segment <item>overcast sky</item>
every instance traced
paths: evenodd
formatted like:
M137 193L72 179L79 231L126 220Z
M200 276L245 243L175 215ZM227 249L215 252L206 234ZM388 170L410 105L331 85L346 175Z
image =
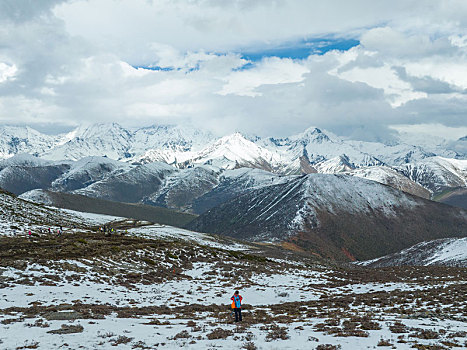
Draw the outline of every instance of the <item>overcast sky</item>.
M311 126L317 126L351 138L367 140L387 140L395 130L418 131L454 138L467 135L467 1L463 0L333 0L319 1L301 0L72 0L1 0L0 5L0 124L24 124L51 132L66 130L79 124L97 122L117 122L129 128L154 124L181 124L210 129L220 135L237 131L264 136L286 136L300 132Z

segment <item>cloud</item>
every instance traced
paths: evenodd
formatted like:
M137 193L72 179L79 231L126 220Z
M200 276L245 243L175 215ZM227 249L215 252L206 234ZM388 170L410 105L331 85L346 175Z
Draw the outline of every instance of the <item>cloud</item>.
M255 89L263 85L278 84L295 83L303 81L303 74L310 72L304 65L299 62L295 62L290 59L282 59L275 57L263 59L261 63L248 69L242 70L237 70L232 72L223 79L227 82L218 93L221 95L236 94L236 95L253 97L262 95Z
M452 44L450 39L446 37L432 38L427 33L420 34L408 35L389 27L377 27L366 32L361 36L360 41L363 47L368 50L378 52L378 54L391 57L396 57L400 59L409 58L417 58L435 55L449 55L457 51Z
M334 0L323 2L275 0L268 1L160 0L77 0L73 1L2 1L0 8L0 122L48 126L51 130L93 121L116 121L130 127L158 123L185 123L210 128L220 135L236 130L263 135L285 136L315 125L352 138L376 140L392 139L392 125L439 124L456 128L465 127L467 76L467 6L461 1L424 1L400 0L385 2L357 0L351 2ZM314 51L324 40L326 47L320 52Z
M0 83L4 82L10 79L10 80L15 78L13 77L16 75L17 69L16 65L12 64L12 65L7 64L3 62L0 62Z
M42 0L38 1L32 0L3 0L0 4L0 19L9 21L13 21L17 23L28 21L39 16L50 15L52 10L55 6L69 0Z
M461 93L465 93L466 91L450 84L450 83L429 76L417 77L408 75L404 67L392 67L392 68L400 79L410 84L414 90L424 92L427 94L442 94Z

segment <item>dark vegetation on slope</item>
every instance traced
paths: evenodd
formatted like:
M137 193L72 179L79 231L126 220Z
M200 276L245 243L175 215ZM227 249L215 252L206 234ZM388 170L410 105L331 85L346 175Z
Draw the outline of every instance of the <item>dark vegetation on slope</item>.
M461 188L450 189L445 191L433 198L435 200L449 205L467 209L467 188L463 187L459 187Z
M410 211L405 210L394 217L386 217L381 213L375 212L370 215L340 214L336 215L323 211L318 214L323 226L317 228L307 227L290 240L296 244L310 251L316 251L326 257L337 259L366 260L375 258L402 250L420 242L439 238L458 237L467 237L467 220L456 213L457 210L445 205L438 205L427 202L425 207L417 207Z
M141 220L178 227L183 227L197 216L191 214L183 213L164 208L145 205L116 202L95 198L88 197L80 195L55 192L45 191L52 201L54 206L61 208L69 209L84 212L117 216Z

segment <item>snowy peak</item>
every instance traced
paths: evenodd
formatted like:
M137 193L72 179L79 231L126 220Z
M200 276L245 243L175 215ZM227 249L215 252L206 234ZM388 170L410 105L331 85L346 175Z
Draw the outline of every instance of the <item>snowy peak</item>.
M301 142L305 145L311 143L318 143L320 144L325 142L329 142L331 141L330 137L326 134L320 129L315 127L311 127L307 129L302 133L291 137L292 140L300 141Z
M199 152L193 160L194 163L221 165L223 167L230 169L241 166L248 166L272 169L278 157L273 153L249 140L239 133L235 133L231 135L225 136L215 141Z
M0 159L3 159L11 157L19 153L27 153L37 155L44 151L54 147L58 143L59 137L47 135L41 133L29 127L7 126L0 126Z
M325 161L319 163L314 166L318 172L331 174L349 171L355 169L355 166L350 162L349 158L345 155L340 156L336 157L329 160Z
M156 149L170 150L187 151L198 150L203 147L209 142L214 139L213 135L209 132L194 128L188 127L184 128L172 125L155 125L138 129L133 134L132 154L133 153L137 154L149 150L158 150Z
M66 142L42 154L43 158L55 160L77 160L89 156L105 156L117 160L129 157L128 151L130 143L131 134L117 123L99 123L87 126L79 127L65 137L71 138Z
M122 127L117 123L97 123L84 127L79 127L75 130L74 134L75 138L92 139L105 139L108 137L116 137L130 139L130 134L127 130Z

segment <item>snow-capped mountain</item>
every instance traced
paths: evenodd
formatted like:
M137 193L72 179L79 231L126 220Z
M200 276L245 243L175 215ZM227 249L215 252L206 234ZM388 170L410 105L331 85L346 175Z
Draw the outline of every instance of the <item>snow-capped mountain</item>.
M230 169L242 167L258 168L270 171L273 171L281 162L279 155L264 148L259 146L253 142L249 140L239 133L234 134L223 137L213 142L205 148L198 152L191 161L196 164L209 164L224 168Z
M0 159L5 159L21 153L27 153L35 155L39 155L46 151L55 147L61 142L63 137L62 135L56 136L45 135L29 127L7 126L0 126Z
M460 140L452 142L439 138L428 138L405 133L400 135L399 140L390 144L345 140L327 131L312 127L297 135L281 139L246 136L239 133L216 138L209 132L187 127L161 125L129 130L115 123L109 124L97 124L78 128L69 133L56 136L44 135L30 128L4 127L0 130L3 136L0 140L0 158L9 158L15 154L26 153L37 155L44 159L65 164L64 160L79 160L90 156L101 157L137 165L159 162L165 163L179 169L201 166L213 166L223 169L234 169L244 167L261 169L283 175L317 173L345 173L364 177L374 180L378 171L378 181L415 194L422 193L412 181L430 191L432 196L444 190L466 186L465 159L467 155L461 151L466 141ZM366 169L375 169L371 173Z
M58 160L78 160L85 157L92 156L103 156L118 160L130 157L129 151L131 142L131 135L129 131L123 128L117 123L110 124L96 124L86 127L80 127L66 135L70 139L66 142L53 148L39 155L45 159Z

